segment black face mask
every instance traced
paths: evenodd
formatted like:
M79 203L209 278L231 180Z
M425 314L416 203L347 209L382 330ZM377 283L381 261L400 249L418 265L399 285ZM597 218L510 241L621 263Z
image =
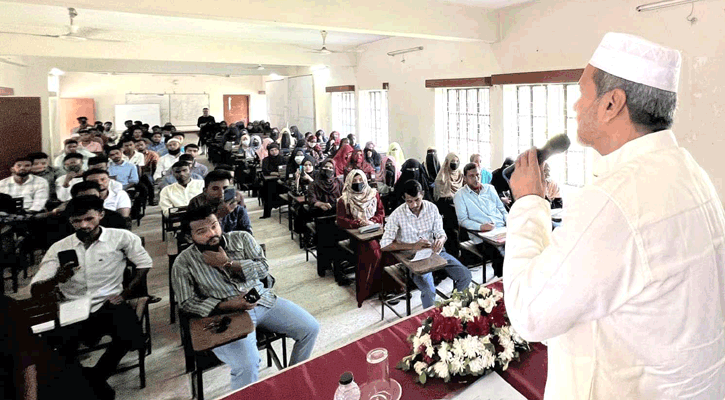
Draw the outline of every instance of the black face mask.
M459 164L454 162L449 164L451 165L450 166L451 170L456 170L458 168Z
M364 188L364 183L362 182L358 182L360 183L352 183L351 187L354 192L361 193Z
M168 153L172 155L176 155L180 153L181 149L180 148L176 150L170 150L169 148Z
M321 173L323 178L329 179L333 177L334 171L326 169L321 169Z

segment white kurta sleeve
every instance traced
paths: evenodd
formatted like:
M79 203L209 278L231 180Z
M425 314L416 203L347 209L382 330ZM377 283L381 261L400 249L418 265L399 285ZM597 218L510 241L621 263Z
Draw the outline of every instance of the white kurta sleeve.
M516 201L509 215L503 282L506 306L512 325L528 341L542 341L565 333L575 325L600 318L612 312L642 290L646 281L645 264L636 243L634 232L619 207L603 192L596 188L585 188L576 202L569 206L562 225L552 233L549 202L537 196L527 196Z

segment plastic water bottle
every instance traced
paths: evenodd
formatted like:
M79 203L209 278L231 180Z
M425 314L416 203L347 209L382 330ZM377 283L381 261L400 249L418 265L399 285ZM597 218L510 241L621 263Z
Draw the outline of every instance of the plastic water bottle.
M355 383L352 372L349 371L342 374L339 381L339 386L334 395L334 400L360 400L361 396L361 392L357 384Z

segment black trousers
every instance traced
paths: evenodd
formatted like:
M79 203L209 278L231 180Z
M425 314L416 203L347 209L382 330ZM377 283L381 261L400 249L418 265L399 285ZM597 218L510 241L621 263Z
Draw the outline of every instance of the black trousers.
M95 343L106 335L110 335L112 340L110 345L94 367L95 375L105 380L113 374L121 360L129 350L143 347L144 342L142 328L134 310L126 302L116 305L107 302L98 310L90 314L87 320L64 327L54 331L50 338L59 349L61 355L72 360L75 356L80 342L91 344Z
M503 250L503 246L499 247L493 245L486 242L482 242L477 245L478 250L488 259L492 261L492 265L494 272L495 276L502 277L504 257Z
M264 209L263 216L270 217L272 208L279 206L281 202L279 195L283 192L280 186L277 182L277 180L264 180L262 188L263 201L264 205Z
M447 240L444 246L447 253L457 258L460 254L460 242L458 233L459 229L456 212L452 197L445 197L439 199L436 204L443 220L443 227L447 236Z

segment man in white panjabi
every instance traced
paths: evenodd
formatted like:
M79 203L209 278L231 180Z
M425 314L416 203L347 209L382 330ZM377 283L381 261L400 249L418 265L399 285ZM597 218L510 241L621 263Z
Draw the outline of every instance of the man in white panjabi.
M548 372L545 399L724 399L725 393L725 218L722 205L709 177L686 150L679 146L670 128L673 120L681 61L679 52L627 34L607 33L579 80L582 95L574 107L577 113L579 141L603 155L594 171L594 182L584 187L576 201L569 202L562 226L551 232L550 204L544 199L545 184L533 149L519 156L510 182L516 201L509 214L504 274L505 302L512 325L525 339L548 343Z

